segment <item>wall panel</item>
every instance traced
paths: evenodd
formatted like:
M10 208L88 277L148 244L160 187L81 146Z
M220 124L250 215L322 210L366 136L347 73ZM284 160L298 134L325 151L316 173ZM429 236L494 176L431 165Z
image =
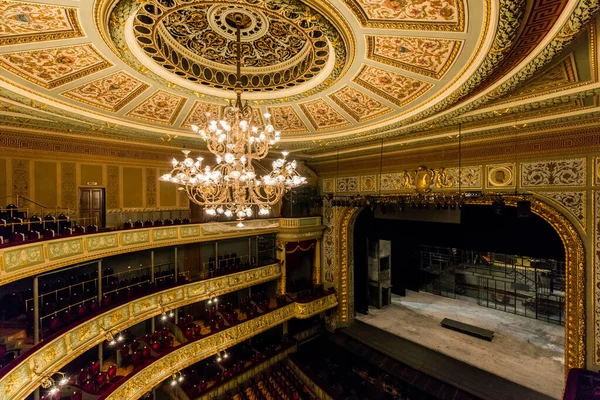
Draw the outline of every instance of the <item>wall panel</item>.
M143 197L143 172L142 168L123 167L123 208L129 208L142 207L144 206Z
M57 207L58 203L58 195L57 162L50 162L34 161L34 200L46 207Z

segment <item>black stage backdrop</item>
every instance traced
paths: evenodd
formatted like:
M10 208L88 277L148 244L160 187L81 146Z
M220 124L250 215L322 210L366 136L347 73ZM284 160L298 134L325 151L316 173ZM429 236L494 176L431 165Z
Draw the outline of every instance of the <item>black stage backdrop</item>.
M491 206L467 205L463 207L460 224L395 220L374 218L372 211L368 208L363 209L355 222L354 237L354 273L355 309L360 313L368 308L367 277L367 239L372 240L382 239L392 241L392 293L404 295L406 289L419 290L420 245L425 245L456 248L551 259L564 261L565 257L563 244L555 230L541 218L533 214L526 218L517 218L516 207L506 207L502 215L497 215Z

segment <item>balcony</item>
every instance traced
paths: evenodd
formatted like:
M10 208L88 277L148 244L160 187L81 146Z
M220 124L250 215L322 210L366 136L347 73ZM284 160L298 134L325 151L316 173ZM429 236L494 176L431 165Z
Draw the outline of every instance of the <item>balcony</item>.
M216 350L231 347L258 334L294 318L305 319L323 312L337 306L337 296L333 293L307 303L300 303L294 302L206 337L186 343L165 354L151 363L133 371L130 375L102 395L98 399L115 400L139 398L162 381L170 377L173 372L187 367L215 354Z
M283 232L291 238L298 235L306 235L306 231L320 231L321 217L303 218L264 219L247 221L245 229L235 228L235 222L173 225L157 227L144 227L55 238L46 240L27 242L15 246L0 248L0 285L62 267L110 256L148 249L247 236Z

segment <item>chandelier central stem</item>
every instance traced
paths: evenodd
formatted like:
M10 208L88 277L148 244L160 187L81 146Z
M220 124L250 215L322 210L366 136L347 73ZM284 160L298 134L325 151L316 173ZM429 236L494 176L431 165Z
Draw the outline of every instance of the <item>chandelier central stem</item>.
M236 106L240 109L242 108L242 104L241 95L243 92L241 74L242 45L241 40L242 19L240 15L235 17L236 33L236 83L235 87L236 97Z

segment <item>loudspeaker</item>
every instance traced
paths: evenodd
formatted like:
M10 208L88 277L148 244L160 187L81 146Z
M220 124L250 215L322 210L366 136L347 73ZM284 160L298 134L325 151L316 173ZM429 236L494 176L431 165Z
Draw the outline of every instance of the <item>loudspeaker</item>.
M531 202L528 200L526 200L522 199L524 200L519 200L517 203L517 218L527 218L530 216L531 212Z

